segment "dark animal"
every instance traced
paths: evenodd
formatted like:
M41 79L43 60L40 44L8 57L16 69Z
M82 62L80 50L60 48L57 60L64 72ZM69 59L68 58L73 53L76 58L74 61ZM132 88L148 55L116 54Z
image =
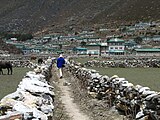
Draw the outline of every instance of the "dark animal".
M31 56L30 60L36 60L38 58L35 56Z
M12 64L9 62L2 62L1 60L0 65L0 74L4 75L3 74L3 70L1 69L7 69L8 71L8 75L11 74L12 76L12 70L13 72L12 68Z
M42 64L43 63L43 59L41 58L38 59L38 64Z

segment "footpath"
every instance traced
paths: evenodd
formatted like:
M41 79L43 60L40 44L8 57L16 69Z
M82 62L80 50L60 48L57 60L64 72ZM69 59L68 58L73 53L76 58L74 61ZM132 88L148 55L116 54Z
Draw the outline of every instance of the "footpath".
M71 120L90 120L88 116L82 112L77 104L72 101L74 101L72 96L71 89L69 85L69 83L67 83L67 80L65 78L59 79L58 75L59 76L58 70L55 68L53 68L53 72L55 72L57 73L53 75L57 75L56 78L58 78L57 82L55 82L55 85L59 88L61 92L60 95L60 99L65 108L65 110L69 116L70 119L71 117Z

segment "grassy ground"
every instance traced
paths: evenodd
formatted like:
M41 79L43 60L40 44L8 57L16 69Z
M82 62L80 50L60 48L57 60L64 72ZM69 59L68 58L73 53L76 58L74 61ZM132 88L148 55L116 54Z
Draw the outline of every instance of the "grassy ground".
M0 99L1 99L8 94L12 93L12 92L16 91L16 89L19 83L20 82L27 71L32 70L28 68L13 68L13 75L9 75L5 74L7 73L7 70L4 69L3 72L4 70L5 75L0 75Z
M111 77L111 76L116 74L117 75L120 77L123 77L127 79L127 80L135 85L138 84L143 86L147 86L151 88L153 90L160 91L160 68L92 68L98 70L100 74L107 75ZM78 62L83 63L87 62L89 60L100 60L100 58L96 58L90 57L92 58L87 57L85 58L79 58L73 59Z
M85 56L87 57L80 58L76 58L72 59L75 60L77 62L84 63L90 60L102 60L100 58L96 57L91 57Z
M108 75L110 77L114 75L118 75L119 77L123 77L127 79L127 80L135 85L140 84L138 85L146 86L150 87L153 90L160 91L160 68L92 68L95 69L101 74L104 75Z

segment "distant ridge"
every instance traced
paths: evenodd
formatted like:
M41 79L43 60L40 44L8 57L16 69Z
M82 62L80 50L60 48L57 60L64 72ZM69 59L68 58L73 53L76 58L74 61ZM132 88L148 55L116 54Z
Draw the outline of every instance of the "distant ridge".
M103 24L111 22L121 22L140 21L155 21L160 20L160 0L53 0L0 0L0 31L12 31L29 32L33 33L34 32L42 31L43 29L52 28L51 30L55 30L59 28L60 25L63 28L70 26L78 26L85 25L83 26L98 24Z

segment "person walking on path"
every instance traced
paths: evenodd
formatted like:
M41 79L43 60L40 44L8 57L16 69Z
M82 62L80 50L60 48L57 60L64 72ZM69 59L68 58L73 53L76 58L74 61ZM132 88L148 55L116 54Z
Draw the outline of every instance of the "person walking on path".
M61 53L59 57L57 60L57 67L59 70L60 80L63 76L63 72L62 74L63 71L62 70L64 66L65 62L65 60L62 55Z

